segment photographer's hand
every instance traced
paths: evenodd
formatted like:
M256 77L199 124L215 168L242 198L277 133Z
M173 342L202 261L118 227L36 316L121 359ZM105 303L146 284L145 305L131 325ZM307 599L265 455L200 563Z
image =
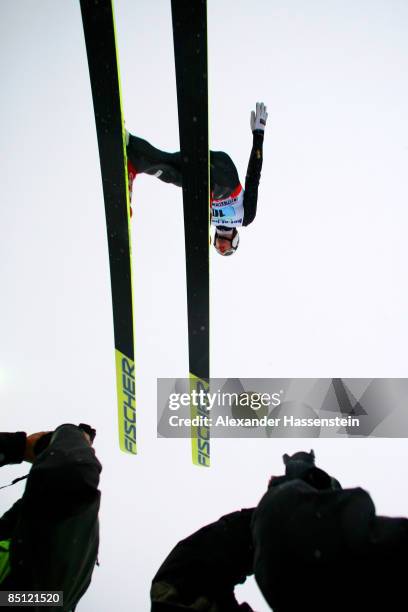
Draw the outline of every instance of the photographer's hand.
M36 456L34 452L34 448L37 441L45 435L51 432L47 431L42 432L38 432L27 436L24 456L24 460L31 463L35 461Z

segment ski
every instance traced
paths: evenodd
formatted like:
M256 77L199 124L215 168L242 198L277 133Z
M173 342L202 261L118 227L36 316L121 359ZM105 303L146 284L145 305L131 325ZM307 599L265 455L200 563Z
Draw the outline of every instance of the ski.
M111 0L80 0L83 25L93 101L103 187L110 267L115 349L116 383L117 389L119 432L119 443L122 451L136 455L136 413L133 314L130 224L130 216L125 135L121 99L119 68L117 55L113 6Z
M209 236L210 232L209 177L208 101L207 64L207 27L206 0L171 0L178 108L180 146L182 163L187 297L190 390L207 390L209 383ZM210 466L210 427L192 427L192 458L195 465ZM191 410L193 416L209 416L206 404Z

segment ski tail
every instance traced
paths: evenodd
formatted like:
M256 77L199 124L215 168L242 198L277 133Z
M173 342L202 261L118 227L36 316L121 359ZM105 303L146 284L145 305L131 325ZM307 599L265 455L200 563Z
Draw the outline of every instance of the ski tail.
M183 181L183 200L185 239L190 381L193 388L198 385L208 388L209 376L209 243L210 221L209 190L208 88L207 75L207 15L206 0L172 0L172 14L178 109L180 144ZM210 466L210 448L209 429L202 432L194 428L192 432L192 443L193 463L197 465ZM201 451L205 447L205 456ZM201 433L206 437L201 439Z
M192 460L194 465L205 467L210 467L210 428L206 420L209 416L208 405L204 399L197 406L191 405L191 418L201 417L197 426L191 426L192 453ZM209 390L209 381L197 377L190 373L190 393L191 395L194 391L202 397L206 397Z
M112 0L80 0L81 10L94 108L104 197L110 268L115 348L115 355L120 447L125 453L136 454L136 418L134 360L133 302L131 256L130 213L125 134L122 107L120 82L113 7Z

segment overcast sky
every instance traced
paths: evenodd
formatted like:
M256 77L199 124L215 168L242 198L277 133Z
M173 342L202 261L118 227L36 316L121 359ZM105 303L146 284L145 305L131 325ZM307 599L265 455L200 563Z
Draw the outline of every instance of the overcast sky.
M271 473L282 472L281 453L314 447L318 462L348 486L363 485L371 492L380 514L408 515L406 484L408 477L408 445L406 440L214 440L210 470L191 466L189 440L156 440L156 377L186 377L188 370L184 255L181 190L147 176L138 176L134 188L133 249L139 456L126 456L118 449L111 299L103 199L91 94L79 5L70 0L2 0L0 7L0 104L1 206L0 391L3 431L52 429L64 422L90 422L97 430L95 449L103 465L100 567L95 569L93 583L78 608L79 612L148 610L150 579L176 541L224 513L259 502ZM403 0L264 0L208 0L211 149L228 151L244 181L252 140L248 119L256 101L264 100L269 110L257 219L242 231L238 254L224 260L214 252L211 261L211 373L220 377L407 377L408 329L407 244L408 83L408 4ZM177 109L169 0L117 0L115 6L126 128L168 151L178 149ZM259 612L268 609L252 580L238 591ZM0 511L5 511L22 491L24 484L2 491ZM1 484L24 472L24 465L2 469ZM400 480L389 475L397 463Z

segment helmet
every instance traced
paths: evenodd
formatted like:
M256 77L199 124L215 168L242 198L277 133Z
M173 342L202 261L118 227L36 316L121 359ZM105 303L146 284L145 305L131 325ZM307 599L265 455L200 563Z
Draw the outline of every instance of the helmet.
M224 256L231 255L237 250L239 243L239 234L237 229L235 228L230 229L222 227L216 227L213 244L218 253ZM217 239L223 239L229 241L231 246L228 250L222 251L217 247L216 242Z

